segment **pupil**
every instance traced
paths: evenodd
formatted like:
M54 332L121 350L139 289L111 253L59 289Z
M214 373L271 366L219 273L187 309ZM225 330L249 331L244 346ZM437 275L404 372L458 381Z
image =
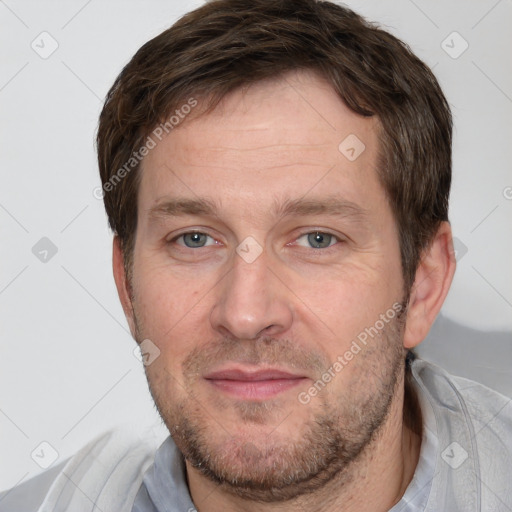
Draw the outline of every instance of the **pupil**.
M186 234L184 238L185 244L189 247L199 247L203 246L205 242L204 237L206 235L199 233L189 233L191 234Z

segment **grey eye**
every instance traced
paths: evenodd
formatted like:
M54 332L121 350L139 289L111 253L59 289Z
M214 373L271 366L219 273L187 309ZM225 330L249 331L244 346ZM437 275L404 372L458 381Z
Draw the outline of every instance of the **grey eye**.
M184 244L188 247L193 248L201 247L205 246L207 241L208 235L201 233L193 232L195 233L187 233L182 235Z
M307 235L308 239L308 243L314 248L318 249L323 248L330 247L333 236L327 233L318 232L314 232Z

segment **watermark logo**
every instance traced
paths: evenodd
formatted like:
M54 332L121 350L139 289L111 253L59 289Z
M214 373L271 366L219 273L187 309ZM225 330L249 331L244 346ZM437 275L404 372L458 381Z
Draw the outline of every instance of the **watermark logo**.
M149 339L145 339L136 347L133 352L135 357L142 362L144 366L149 366L159 357L161 352L159 348Z
M467 50L469 46L468 42L464 39L460 33L454 31L447 36L441 43L441 48L453 59L457 59Z
M459 238L455 237L453 239L454 255L457 262L461 260L467 253L468 252L468 248Z
M468 457L468 453L460 444L456 442L452 442L441 454L442 459L453 469L456 469L462 465Z
M42 441L31 453L31 458L43 469L47 469L58 459L59 455L56 449L47 441Z
M378 320L373 325L362 330L352 342L349 349L344 352L344 354L338 356L336 360L309 389L298 394L297 398L301 404L306 405L311 401L311 398L316 396L338 374L342 371L367 344L369 340L377 337L387 324L397 316L401 312L403 308L402 304L396 302L384 313L380 315Z
M57 247L48 237L42 237L32 248L32 253L43 263L49 262L58 251Z
M151 150L155 148L165 135L170 133L175 127L179 125L198 103L196 99L192 97L171 115L164 123L161 123L154 128L152 132L146 139L145 143L136 151L134 151L124 165L117 170L102 187L97 187L93 189L93 196L98 200L103 199L105 194L114 190L117 186L133 169L137 167L144 157L148 155Z
M348 160L352 162L356 160L364 151L366 147L364 143L354 134L350 134L339 144L338 149Z
M56 39L52 35L45 31L42 31L31 43L31 47L42 59L46 60L58 49L59 45Z
M240 243L236 249L237 254L247 263L251 263L255 261L259 257L263 251L263 249L259 243L251 236L249 236Z

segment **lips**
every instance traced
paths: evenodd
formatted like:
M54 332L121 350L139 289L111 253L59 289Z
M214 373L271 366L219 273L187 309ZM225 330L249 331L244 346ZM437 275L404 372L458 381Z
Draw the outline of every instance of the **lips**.
M207 382L219 391L240 399L251 400L264 400L274 397L283 392L295 387L304 381L307 377L300 375L296 375L280 369L251 369L229 368L211 372L204 377Z

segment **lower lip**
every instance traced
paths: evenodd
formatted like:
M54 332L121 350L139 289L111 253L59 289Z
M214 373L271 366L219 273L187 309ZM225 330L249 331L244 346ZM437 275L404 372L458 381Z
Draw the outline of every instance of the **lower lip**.
M278 379L255 381L245 381L221 379L207 379L214 387L235 397L247 400L262 400L274 397L283 392L294 388L303 382L306 378L297 378L293 379Z

